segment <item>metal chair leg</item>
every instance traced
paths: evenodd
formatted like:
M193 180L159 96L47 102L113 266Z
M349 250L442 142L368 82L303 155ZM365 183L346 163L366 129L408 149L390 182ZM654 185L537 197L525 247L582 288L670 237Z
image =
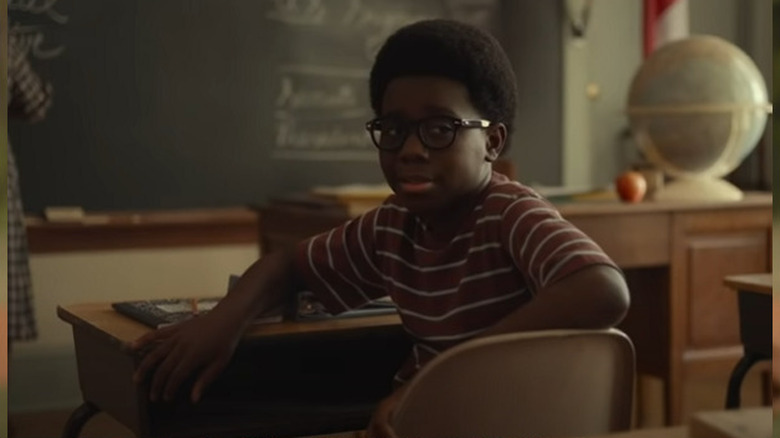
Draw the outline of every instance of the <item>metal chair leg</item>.
M92 418L96 414L101 410L91 403L85 402L74 410L68 419L63 429L62 438L77 438L86 422Z
M747 354L742 357L735 367L731 374L728 385L725 409L734 409L740 407L741 402L740 399L742 382L749 369L757 362L763 358L762 356L754 354Z

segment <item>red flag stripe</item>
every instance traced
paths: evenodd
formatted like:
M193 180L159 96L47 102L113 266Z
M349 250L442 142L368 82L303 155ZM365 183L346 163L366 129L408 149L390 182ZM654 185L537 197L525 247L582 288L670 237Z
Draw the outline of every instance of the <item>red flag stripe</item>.
M644 32L643 45L643 52L645 57L649 55L657 47L659 42L663 42L668 40L671 35L659 35L659 21L666 19L665 14L670 13L669 9L676 3L681 3L686 0L644 0L643 28ZM687 29L682 32L687 33ZM676 32L680 32L679 28Z

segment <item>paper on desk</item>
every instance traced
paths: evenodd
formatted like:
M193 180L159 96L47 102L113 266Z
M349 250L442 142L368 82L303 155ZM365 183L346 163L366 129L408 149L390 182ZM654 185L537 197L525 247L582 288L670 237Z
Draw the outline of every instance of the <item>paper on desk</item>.
M328 196L340 198L384 198L392 194L392 189L384 182L379 184L351 184L335 186L316 186L311 189L311 194L322 196Z
M599 201L616 200L618 197L613 185L599 187L593 186L546 186L532 183L531 188L544 197L552 200L559 199L565 199L583 201Z
M353 184L338 186L321 186L315 187L311 190L311 194L317 197L327 198L332 199L346 207L347 213L351 218L367 212L379 206L387 197L393 193L391 189L386 183L381 184Z
M700 412L693 415L689 428L690 438L768 438L772 437L773 419L772 407L752 407L723 411Z

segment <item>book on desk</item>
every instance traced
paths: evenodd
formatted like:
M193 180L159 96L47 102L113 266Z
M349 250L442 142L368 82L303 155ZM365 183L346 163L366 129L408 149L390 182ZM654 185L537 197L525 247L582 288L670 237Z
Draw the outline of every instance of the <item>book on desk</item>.
M381 205L393 192L387 184L349 184L341 186L317 186L306 192L293 193L281 196L271 197L271 205L319 211L337 211L345 214L349 217L355 217L365 213ZM554 187L531 184L530 187L552 203L577 202L614 202L620 200L613 186L600 187Z
M359 317L366 316L391 314L396 313L396 305L388 298L383 298L372 301L359 308L341 313L337 315L330 314L311 292L305 291L298 294L295 316L296 321L317 320L339 318Z
M116 311L153 328L161 328L182 322L212 310L218 303L222 297L208 297L206 298L180 298L136 300L117 302L112 303L112 308ZM314 296L311 292L304 291L297 294L293 311L289 317L295 321L317 320L391 314L396 312L396 307L388 297L371 302L360 308L334 315L328 312L322 304ZM258 324L280 322L284 320L286 315L285 307L278 307L255 317L251 323ZM232 288L240 277L236 275L230 275L228 290Z

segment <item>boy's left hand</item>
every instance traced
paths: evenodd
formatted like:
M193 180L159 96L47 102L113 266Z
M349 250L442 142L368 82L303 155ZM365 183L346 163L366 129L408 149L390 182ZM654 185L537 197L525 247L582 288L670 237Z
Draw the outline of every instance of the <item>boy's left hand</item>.
M395 408L404 392L405 386L396 390L389 396L381 401L374 412L366 432L365 438L399 438L392 427L391 421Z
M231 359L241 334L239 325L232 320L230 314L226 315L213 311L196 318L150 332L133 342L131 348L142 353L143 357L136 369L133 378L137 384L150 376L149 397L151 401L165 400L171 402L185 380L193 376L196 378L190 396L192 402L198 402L206 388L219 374Z

